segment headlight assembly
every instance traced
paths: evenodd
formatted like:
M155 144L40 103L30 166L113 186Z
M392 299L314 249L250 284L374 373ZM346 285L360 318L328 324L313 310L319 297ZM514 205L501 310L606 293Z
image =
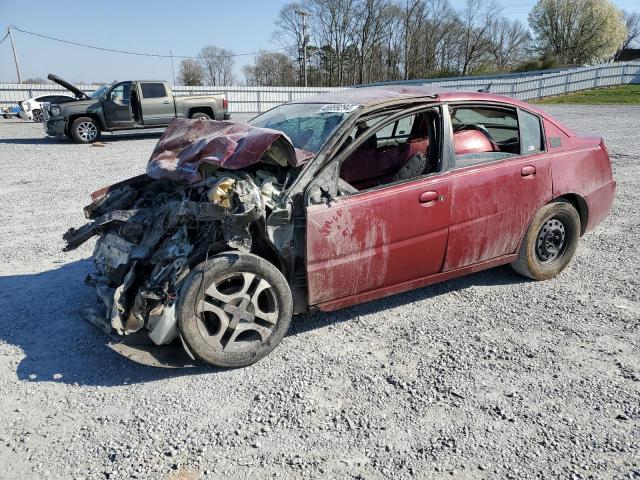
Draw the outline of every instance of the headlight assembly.
M51 106L50 109L51 116L56 116L60 115L61 111L59 107L55 106Z

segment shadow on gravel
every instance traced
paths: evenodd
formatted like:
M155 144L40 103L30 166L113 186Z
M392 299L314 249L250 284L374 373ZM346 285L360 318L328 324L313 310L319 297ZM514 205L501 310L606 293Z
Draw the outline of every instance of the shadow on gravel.
M6 144L29 145L57 144L69 144L71 143L68 139L44 137L42 138L34 138L12 139L0 139L0 144Z
M219 370L208 367L173 369L156 368L138 364L121 356L106 346L109 337L82 318L82 308L95 306L95 295L92 289L83 284L84 277L93 267L89 259L66 264L58 268L35 274L0 276L0 310L3 318L0 324L0 341L21 349L25 356L16 368L16 376L23 381L49 381L83 385L110 386L155 381L179 376L206 373L215 373ZM400 294L335 312L296 316L288 335L295 335L352 319L357 316L369 314L419 301L476 285L503 285L527 281L505 266L477 273L458 279Z
M81 317L83 307L95 305L95 296L92 289L83 284L84 276L93 268L89 259L63 265L59 268L35 274L0 276L0 310L2 317L0 324L0 341L16 347L23 351L25 356L16 367L16 375L20 380L60 382L73 385L111 386L163 380L172 377L202 373L216 373L215 369L204 367L177 369L156 368L138 364L121 356L106 346L108 337Z
M50 137L44 136L41 138L28 138L0 139L0 144L34 145L51 144L77 145L80 147L86 147L86 144L77 144L71 140L64 137ZM110 143L125 140L138 140L157 139L162 135L163 131L157 131L155 130L151 132L135 132L112 134L104 134L99 141L107 145Z
M320 312L310 315L299 315L292 323L288 335L296 335L327 326L351 320L355 317L371 314L419 301L440 296L457 290L461 290L474 286L490 286L514 284L531 281L514 272L510 266L506 265L475 273L459 278L398 294L392 296L332 312Z

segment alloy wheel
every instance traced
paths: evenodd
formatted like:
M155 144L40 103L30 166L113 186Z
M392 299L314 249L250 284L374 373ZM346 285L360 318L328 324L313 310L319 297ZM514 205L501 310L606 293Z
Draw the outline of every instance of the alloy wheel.
M34 110L33 113L33 121L37 123L39 123L43 122L44 118L43 119L43 114L41 110Z
M235 272L218 278L205 290L205 294L197 309L197 327L201 336L210 346L219 351L234 353L248 352L258 348L269 339L278 321L279 311L276 293L272 285L265 279L254 273L244 272Z
M91 122L81 122L77 127L77 132L80 137L85 141L90 142L96 138L98 133L97 127Z

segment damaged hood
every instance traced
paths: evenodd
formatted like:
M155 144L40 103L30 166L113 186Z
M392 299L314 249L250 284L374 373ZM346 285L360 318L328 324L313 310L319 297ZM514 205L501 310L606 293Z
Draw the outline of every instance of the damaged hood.
M91 98L85 93L73 85L67 82L63 79L53 74L50 74L46 77L50 80L60 85L68 90L74 94L78 100L91 100Z
M301 165L313 157L313 153L294 148L289 138L281 131L230 122L211 121L186 119L175 119L162 135L152 154L147 166L147 175L156 179L184 180L191 183L201 181L200 167L208 165L215 169L220 168L235 170L244 168L261 161L266 161L283 166L297 167Z

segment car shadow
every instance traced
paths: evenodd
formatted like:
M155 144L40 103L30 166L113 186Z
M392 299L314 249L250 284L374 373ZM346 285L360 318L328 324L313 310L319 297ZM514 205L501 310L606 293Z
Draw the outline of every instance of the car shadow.
M506 265L485 270L447 281L397 294L391 296L331 312L318 312L310 314L298 315L292 322L288 335L298 335L306 332L351 320L356 317L377 313L381 311L428 299L437 297L441 295L475 286L488 286L507 285L527 282L531 281L513 271L510 266Z
M96 297L93 289L84 285L83 279L92 268L91 260L74 261L40 273L0 276L0 310L3 314L3 320L0 324L0 340L13 349L22 351L24 356L16 367L17 378L24 381L52 381L75 385L110 386L148 382L186 375L217 372L221 370L203 366L179 369L157 368L139 364L121 356L106 346L109 337L83 319L82 310L96 306ZM499 267L460 278L329 313L320 312L312 315L296 315L288 335L293 336L316 329L347 321L355 317L378 312L477 285L501 285L527 281L506 267Z
M6 139L7 138L0 139L0 144L32 145L57 144L70 144L71 142L65 138L41 137L43 138L28 138Z
M49 144L53 145L58 144L71 145L86 146L86 144L77 144L71 140L64 137L52 137L44 136L40 138L0 138L0 144L33 145L40 145ZM138 140L159 139L163 132L155 130L151 132L138 132L111 134L105 134L101 137L100 141L105 144L127 140Z
M0 327L0 341L9 345L12 351L21 350L24 356L16 367L17 378L26 381L50 381L76 385L110 386L162 380L167 378L205 372L210 373L217 370L206 367L198 367L178 369L157 368L135 363L121 356L106 346L110 338L83 318L82 310L96 305L96 297L92 289L84 285L83 279L92 268L91 260L81 260L39 273L0 276L0 311L3 317Z

